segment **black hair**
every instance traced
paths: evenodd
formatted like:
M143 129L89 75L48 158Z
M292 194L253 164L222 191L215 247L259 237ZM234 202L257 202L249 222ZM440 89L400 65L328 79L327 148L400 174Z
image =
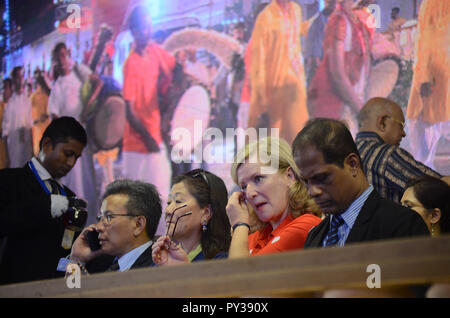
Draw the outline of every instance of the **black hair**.
M125 179L115 180L106 187L105 192L102 197L102 200L111 195L122 194L127 195L129 199L126 205L127 213L138 216L144 216L146 219L146 232L150 240L154 238L162 213L161 199L156 187L152 184L140 181Z
M59 53L62 49L66 49L67 51L67 47L64 42L60 42L58 43L57 43L52 51L52 55L51 57L53 68L53 80L56 81L59 76L63 75L63 72L61 64L59 58Z
M85 146L87 143L87 135L85 130L83 126L73 117L64 116L55 119L51 122L44 132L42 137L40 141L40 150L42 150L43 142L44 138L50 138L50 139L54 148L58 143L64 143L68 142L70 138L75 139Z
M2 83L3 83L3 88L7 85L12 89L13 84L11 78L5 78Z
M36 71L37 73L36 81L46 95L49 96L51 92L51 90L47 84L44 77L43 78L42 72L38 71Z
M11 75L13 81L15 81L17 78L19 70L21 70L24 68L21 66L17 66L13 68Z
M296 152L300 151L307 146L313 146L322 153L325 162L329 164L334 164L342 168L344 167L344 161L346 157L352 153L356 154L361 162L361 159L357 147L349 130L342 122L334 119L324 118L316 118L308 121L305 125L303 129L299 132L294 140L292 147L294 156Z
M127 25L129 29L135 28L140 26L141 21L142 17L150 17L150 13L147 8L141 5L138 5L133 8L128 18Z
M227 189L222 179L215 175L207 171L198 169L185 173L174 178L174 185L183 181L188 191L196 200L201 209L209 205L212 213L206 231L202 232L201 243L202 250L206 259L214 258L220 252L228 252L231 241L230 223L226 211L226 207L228 200L228 194ZM199 170L198 174L192 174Z
M430 210L435 208L439 208L441 212L441 218L439 222L441 233L450 233L450 186L445 182L439 179L427 176L411 180L406 185L405 189L412 187L414 195L419 202L423 205L425 209Z

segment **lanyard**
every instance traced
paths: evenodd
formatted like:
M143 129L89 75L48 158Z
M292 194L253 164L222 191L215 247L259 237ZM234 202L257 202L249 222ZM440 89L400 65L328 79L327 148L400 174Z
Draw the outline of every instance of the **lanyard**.
M48 195L52 194L51 193L37 172L35 167L32 161L29 161L28 164L31 169L33 172L37 180L40 184L41 186ZM62 187L58 185L59 188L62 195L67 196L66 193Z

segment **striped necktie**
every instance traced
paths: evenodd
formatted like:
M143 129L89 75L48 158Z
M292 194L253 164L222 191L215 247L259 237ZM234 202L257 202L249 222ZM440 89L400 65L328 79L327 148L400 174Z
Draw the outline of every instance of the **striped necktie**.
M333 215L332 218L329 231L328 234L328 238L325 244L325 246L332 246L337 244L339 240L338 231L339 227L345 223L343 219L340 215Z
M48 180L50 184L52 189L51 190L51 194L60 194L59 186L57 182L56 181L52 179L48 179Z

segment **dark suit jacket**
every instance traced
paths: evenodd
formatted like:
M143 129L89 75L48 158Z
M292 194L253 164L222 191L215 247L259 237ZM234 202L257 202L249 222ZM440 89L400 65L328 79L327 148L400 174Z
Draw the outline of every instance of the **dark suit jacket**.
M86 268L89 273L97 273L106 272L112 264L115 258L114 256L106 255L102 255L91 261L87 263ZM152 245L150 245L136 260L129 270L134 269L154 266L152 258Z
M367 199L355 221L346 241L345 244L386 239L391 239L412 236L429 235L428 228L420 215L414 211L380 197L378 193L374 190ZM305 248L310 247L322 247L322 242L329 230L330 222L330 216L327 216L322 222L311 230L308 235L305 244Z
M153 266L154 264L152 257L152 245L150 245L138 258L131 267L130 269L134 269L148 267Z
M26 165L22 168L6 169L0 170L0 237L5 238L7 241L0 267L0 284L6 284L54 278L64 276L64 273L56 271L59 259L68 255L70 251L61 247L62 238L65 230L61 218L53 219L51 215L51 200L39 183L30 168ZM69 188L63 187L69 197L75 195Z

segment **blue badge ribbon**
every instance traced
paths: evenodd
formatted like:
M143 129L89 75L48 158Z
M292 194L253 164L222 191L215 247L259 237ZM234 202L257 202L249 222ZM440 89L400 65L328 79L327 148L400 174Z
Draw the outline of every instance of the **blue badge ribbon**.
M51 193L51 192L45 184L37 172L37 171L32 161L29 161L28 164L30 168L33 172L37 180L46 193L46 194L50 195ZM64 196L68 196L67 195L63 188L58 183L58 188L60 189L60 193Z

